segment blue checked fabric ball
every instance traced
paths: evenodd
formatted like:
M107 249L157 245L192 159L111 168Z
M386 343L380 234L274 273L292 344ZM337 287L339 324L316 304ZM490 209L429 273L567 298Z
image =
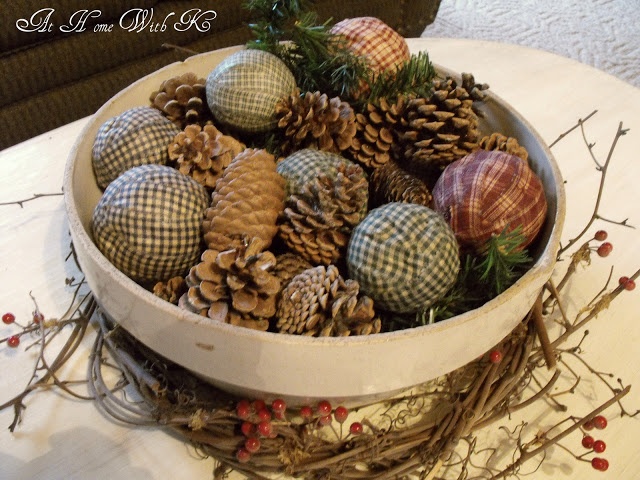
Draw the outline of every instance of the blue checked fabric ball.
M92 152L92 162L98 185L103 189L128 169L145 164L165 164L169 161L167 149L169 145L180 130L157 109L147 106L143 106L130 109L108 120L100 126L95 139Z
M198 261L201 251L201 223L210 200L205 188L189 177L170 167L158 165L142 165L129 170L109 184L94 211L92 222L94 240L98 248L115 267L137 282L165 280L177 275L182 275Z
M274 55L260 50L249 49L239 51L224 59L208 76L206 83L207 102L216 120L222 124L250 133L269 131L276 126L275 107L280 99L290 95L296 88L295 78L284 62Z
M452 230L442 216L424 205L394 202L372 210L352 233L347 253L347 264L350 278L358 281L362 292L373 299L377 308L399 313L412 313L428 307L441 298L455 283L460 267L458 245Z

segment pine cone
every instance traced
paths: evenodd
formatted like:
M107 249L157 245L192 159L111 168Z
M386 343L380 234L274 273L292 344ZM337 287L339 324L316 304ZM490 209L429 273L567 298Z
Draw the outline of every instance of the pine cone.
M323 264L328 265L335 262L344 254L344 250L348 243L350 231L360 222L366 210L368 195L368 184L361 166L354 164L339 164L335 175L319 175L310 182L304 185L299 193L291 194L286 201L279 228L279 233L289 248L314 264Z
M343 280L336 266L331 265L327 267L319 266L306 270L292 279L283 290L277 313L278 319L277 328L281 333L300 334L312 336L334 336L363 335L381 332L381 320L375 317L372 300L365 296L358 298L359 286L355 280Z
M423 205L429 207L432 197L428 187L423 180L412 173L405 170L396 162L392 160L374 170L370 177L370 204L372 208L388 203L395 202L413 203Z
M466 74L461 86L451 77L434 81L434 92L429 99L419 97L409 100L403 115L400 127L395 130L396 140L394 154L397 160L408 170L422 172L444 169L448 164L478 149L480 134L478 127L478 116L474 110L474 98L483 99L482 89L474 83L473 76ZM472 89L473 95L466 89L464 85Z
M159 297L170 303L177 304L178 300L187 290L187 286L183 277L177 276L172 278L165 282L158 282L153 286L153 294Z
M218 248L220 235L230 238L243 236L258 237L262 240L265 248L269 247L278 230L276 222L284 207L285 181L276 171L275 157L264 150L246 149L237 155L218 180L212 196L211 206L205 211L205 219L203 223L204 240L210 248Z
M280 280L270 272L276 264L276 258L270 251L263 251L263 243L259 238L253 238L243 246L223 251L208 249L202 255L201 262L192 268L185 280L189 290L180 300L181 306L197 313L204 313L212 319L263 330L268 329L268 319L276 314L276 296L280 290Z
M290 282L290 280L303 271L313 267L313 265L299 255L289 252L276 256L276 265L272 271L272 272L280 281L282 289Z
M285 137L280 146L282 154L286 156L298 150L306 148L313 148L324 151L339 153L349 148L356 132L355 117L354 111L349 104L338 97L329 98L326 94L306 92L303 96L298 89L293 94L279 102L276 106L276 117L278 121L278 127Z
M478 142L481 149L489 151L498 150L515 155L528 162L528 151L522 146L521 146L516 138L506 136L496 132L484 137Z
M204 186L211 188L215 187L215 183L222 174L223 170L229 165L235 156L246 148L243 144L230 136L224 135L211 123L203 127L196 125L187 125L184 130L176 135L173 142L168 148L169 159L176 163L180 172L191 177Z
M377 104L369 103L365 106L364 111L356 115L356 127L357 131L349 151L352 157L364 166L375 169L388 162L391 157L391 150L394 140L393 133L400 121L401 116L406 106L406 100L405 96L400 96L396 102L391 104L383 97Z
M193 73L188 72L182 75L170 78L162 82L158 91L151 92L150 99L151 105L159 110L170 120L181 129L190 124L204 124L212 118L206 99L205 79L199 78Z

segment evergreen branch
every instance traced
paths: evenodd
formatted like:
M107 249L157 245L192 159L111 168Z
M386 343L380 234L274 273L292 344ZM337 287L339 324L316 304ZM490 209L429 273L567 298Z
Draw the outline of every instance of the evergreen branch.
M522 235L522 229L520 226L515 229L508 232L506 228L498 235L492 236L488 241L483 261L478 266L481 281L491 285L495 295L499 294L506 290L520 275L522 269L526 268L530 264L531 260L526 251L521 248L526 238Z
M386 71L370 79L371 90L366 101L371 101L380 98L384 98L393 102L400 95L414 95L418 97L428 97L431 91L433 78L437 75L427 52L420 52L416 55L412 55L411 58L395 71Z

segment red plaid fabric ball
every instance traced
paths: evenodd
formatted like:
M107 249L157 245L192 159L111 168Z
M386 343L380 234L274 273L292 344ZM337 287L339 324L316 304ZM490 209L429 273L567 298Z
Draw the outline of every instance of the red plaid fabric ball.
M504 152L479 150L449 165L442 173L433 190L434 209L442 214L449 222L461 246L481 250L491 236L499 234L505 230L510 231L520 227L522 235L527 239L522 245L522 249L533 241L543 224L546 216L547 204L543 186L540 180L526 162L516 156Z
M357 17L340 21L331 29L331 33L344 37L349 48L355 55L365 57L368 61L369 66L375 74L390 69L396 69L410 59L409 48L405 39L385 23L374 17Z

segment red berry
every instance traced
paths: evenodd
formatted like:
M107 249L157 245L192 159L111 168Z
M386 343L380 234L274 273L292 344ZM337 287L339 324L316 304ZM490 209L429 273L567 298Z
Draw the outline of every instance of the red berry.
M587 435L583 437L582 442L583 447L589 449L593 448L594 443L595 441L593 437L589 435Z
M257 429L259 434L265 437L270 437L273 431L272 423L269 421L262 421L257 425Z
M349 430L352 435L359 435L363 433L363 427L362 423L358 422L353 422L350 426Z
M606 418L601 415L597 416L593 418L593 423L596 429L602 430L602 429L606 428L608 423Z
M271 413L268 409L264 408L261 408L257 413L259 421L270 421L272 417Z
M318 423L323 426L329 425L331 424L333 419L332 418L331 414L327 414L329 415L321 415L318 419Z
M594 452L599 453L601 453L605 451L606 449L606 444L604 441L600 440L596 440L593 445L593 448Z
M622 276L619 280L619 284L623 286L626 290L630 291L634 290L636 285L634 280L626 276Z
M256 412L258 412L266 408L266 404L263 400L259 399L253 401L253 407Z
M501 362L503 357L501 351L497 350L493 350L490 354L490 362L496 364Z
M252 422L246 421L244 422L243 422L241 426L241 430L243 434L244 435L248 437L254 434L255 432L255 426Z
M244 448L241 448L237 450L236 455L236 459L241 463L246 463L250 460L251 456L251 453Z
M9 337L7 341L7 345L12 348L15 348L19 346L20 342L20 336L18 335L14 335L10 337Z
M339 406L335 408L334 414L336 421L342 424L347 418L349 414L349 412L347 408L343 406Z
M597 254L601 257L606 257L611 253L613 249L613 245L609 242L603 242L597 249Z
M247 451L251 453L255 453L260 449L261 445L261 444L260 440L256 437L250 437L245 440L245 442L244 446Z
M32 319L33 323L38 324L40 324L44 319L44 315L38 311L35 311L34 310Z
M313 409L309 406L304 406L300 408L300 412L299 412L302 417L306 419L311 419L313 416Z
M8 312L8 313L3 314L2 319L3 323L7 324L11 324L15 321L15 317L14 314Z
M609 463L606 459L598 457L594 457L591 461L592 466L595 470L602 471L606 471L609 467Z
M593 420L587 420L583 425L583 429L587 431L593 430L594 426L595 426Z
M250 403L246 400L242 400L237 403L236 408L236 413L238 417L242 419L246 419L250 417L251 411L251 407Z
M319 402L317 406L317 410L320 415L327 415L331 413L332 409L330 402L329 402L325 400Z
M594 236L595 240L602 242L603 241L607 239L608 235L608 233L604 230L598 230L595 234Z
M272 410L275 412L284 412L286 409L286 404L284 400L280 399L277 399L272 402Z

